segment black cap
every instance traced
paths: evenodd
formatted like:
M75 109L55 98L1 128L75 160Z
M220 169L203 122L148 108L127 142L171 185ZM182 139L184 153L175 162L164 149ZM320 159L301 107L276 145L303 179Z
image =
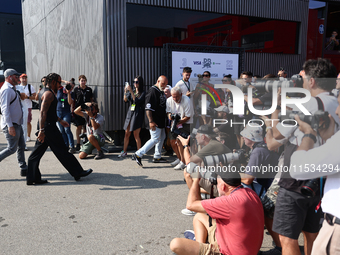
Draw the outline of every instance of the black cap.
M221 169L220 171L216 171L215 174L219 176L225 183L231 186L236 187L240 185L241 185L241 177L239 173L237 172L232 172Z
M197 133L200 133L205 134L210 136L214 136L216 137L217 135L213 130L212 126L208 125L204 124L206 125L202 125L198 128Z

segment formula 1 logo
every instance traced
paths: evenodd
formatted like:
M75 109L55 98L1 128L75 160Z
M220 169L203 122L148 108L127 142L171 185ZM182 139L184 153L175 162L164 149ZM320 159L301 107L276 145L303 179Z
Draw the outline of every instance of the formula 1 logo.
M210 58L204 58L203 61L202 69L205 68L211 68L211 64L212 62Z

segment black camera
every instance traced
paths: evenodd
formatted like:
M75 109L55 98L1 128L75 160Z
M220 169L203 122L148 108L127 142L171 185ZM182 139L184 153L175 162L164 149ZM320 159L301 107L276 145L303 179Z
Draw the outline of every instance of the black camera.
M69 83L67 83L65 87L67 91L68 90L71 90L72 88L71 84Z
M309 197L314 197L317 193L319 191L320 183L320 179L318 178L314 179L312 179L307 181L301 188L301 193L306 196Z
M84 103L84 104L81 105L81 109L87 111L91 111L91 107L90 107Z
M329 113L326 111L317 110L313 115L305 115L301 112L291 111L287 110L287 114L283 115L279 114L279 118L281 122L284 120L294 120L296 115L298 115L300 119L304 122L308 123L314 130L316 130L320 128L325 128L326 130L329 126L330 122ZM290 124L295 125L295 121L285 121L286 124Z
M173 135L177 137L179 135L186 139L188 138L189 134L188 134L184 132L183 132L177 128L178 122L179 122L181 118L179 114L171 114L171 118L172 122L171 124L170 131Z

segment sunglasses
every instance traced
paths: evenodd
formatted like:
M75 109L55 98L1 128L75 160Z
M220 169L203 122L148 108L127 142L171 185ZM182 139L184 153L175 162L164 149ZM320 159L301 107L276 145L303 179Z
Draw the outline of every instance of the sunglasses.
M135 81L132 83L138 84L139 82L140 81Z
M210 75L206 74L201 75L204 77L210 77Z

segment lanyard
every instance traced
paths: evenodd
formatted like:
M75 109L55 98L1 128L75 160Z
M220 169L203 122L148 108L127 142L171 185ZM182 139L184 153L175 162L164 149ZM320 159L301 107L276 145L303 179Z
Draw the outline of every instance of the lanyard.
M189 85L185 84L187 83L182 79L183 82L187 88L190 93L190 85L189 80L188 83Z

